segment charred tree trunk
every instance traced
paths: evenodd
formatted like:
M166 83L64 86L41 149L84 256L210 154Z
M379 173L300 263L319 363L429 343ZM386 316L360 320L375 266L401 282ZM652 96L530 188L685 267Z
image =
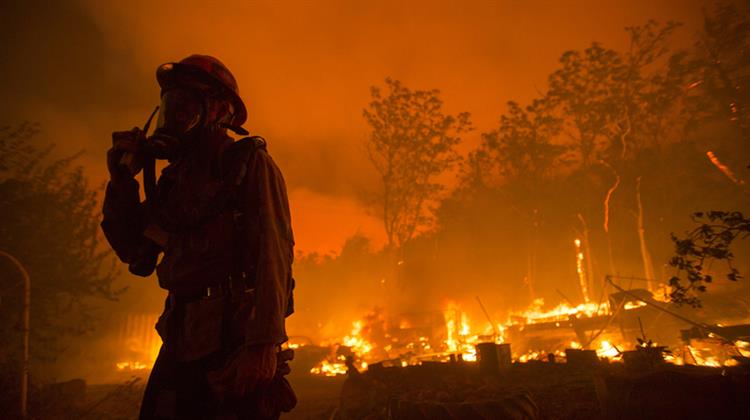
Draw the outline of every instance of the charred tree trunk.
M614 169L607 165L612 170L616 177L615 181L612 186L608 190L603 203L604 209L604 221L603 226L607 242L610 275L617 275L617 273L614 262L612 246L609 230L610 204L611 198L615 191L619 186L621 179Z

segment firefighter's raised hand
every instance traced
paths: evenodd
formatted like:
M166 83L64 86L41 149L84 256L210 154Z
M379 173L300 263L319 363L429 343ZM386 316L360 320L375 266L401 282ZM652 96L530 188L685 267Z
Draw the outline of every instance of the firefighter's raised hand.
M208 380L214 392L220 399L233 398L241 398L253 392L260 386L264 386L271 382L276 372L277 364L277 350L275 345L271 344L244 346L230 359L226 365L217 371L213 371L208 374Z
M138 174L143 167L143 159L141 155L141 147L145 138L144 132L139 127L135 127L127 131L112 132L112 146L107 153L107 163L110 176L113 181L121 181L133 177Z

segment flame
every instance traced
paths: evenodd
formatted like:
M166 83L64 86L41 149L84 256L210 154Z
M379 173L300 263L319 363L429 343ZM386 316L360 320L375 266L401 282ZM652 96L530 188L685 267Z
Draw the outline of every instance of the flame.
M382 362L384 366L406 366L418 364L425 360L438 361L459 360L470 363L477 361L476 344L493 340L497 344L506 342L506 331L522 331L528 325L544 323L560 327L569 326L570 318L578 318L613 315L608 303L599 304L588 302L577 304L562 303L546 309L544 299L536 299L527 308L509 313L507 321L493 326L490 322L472 323L468 314L455 302L449 301L442 312L443 332L433 332L428 335L403 335L404 330L415 331L422 327L418 321L395 318L393 322L385 324L386 332L378 339L373 336L373 322L382 322L371 316L353 322L350 333L331 346L331 355L310 370L312 374L329 376L344 375L347 371L347 358L341 354L343 347L345 355L350 349L353 365L359 369L366 369L371 363ZM583 345L578 341L563 341L548 348L520 349L520 354L512 355L520 363L536 360L547 361L550 354L565 359L564 347L594 350L599 358L621 363L623 350L633 348L633 344L622 343L619 333L606 333L593 342ZM682 354L664 354L666 362L676 364L696 364L704 366L726 366L737 362L731 357L726 357L726 350L711 349L707 346L686 346ZM735 355L750 355L750 342L737 342ZM644 302L634 301L625 303L624 310L631 310L646 306Z
M322 375L331 377L334 376L347 374L346 373L348 369L345 364L344 360L339 360L331 362L327 360L324 360L310 370L311 374Z
M362 370L367 369L368 363L362 359L366 358L372 352L374 345L361 335L364 327L364 323L361 319L353 322L351 332L342 339L340 343L331 345L332 348L344 346L349 348L355 359L359 361L358 366L355 362L355 366ZM311 369L310 373L317 375L332 376L343 375L347 373L346 358L344 355L336 355L323 360Z
M735 341L735 345L737 349L741 356L746 357L750 357L750 342L745 341L741 340Z
M684 363L702 366L715 367L734 366L738 364L736 357L746 357L750 352L747 351L749 343L741 340L736 341L733 345L728 345L720 340L705 339L684 347Z
M504 334L505 330L505 326L499 324L494 327L489 322L481 329L482 333L478 333L476 329L472 328L467 314L461 310L459 306L453 302L449 302L448 308L444 313L447 337L444 342L445 349L447 354L458 354L464 362L477 362L476 345L487 340L487 337L494 336L494 342L501 345L505 340Z
M373 345L361 336L363 325L363 321L359 320L353 323L353 327L350 335L344 337L343 342L344 346L350 347L355 354L360 357L371 352Z
M626 310L630 310L638 308L647 306L645 302L639 301L629 301L624 304L623 309Z
M511 314L511 324L519 324L518 319L523 319L525 324L532 324L546 322L562 321L567 320L571 317L591 317L599 315L608 315L610 312L608 303L602 303L600 306L595 303L583 303L573 306L566 303L562 303L547 311L543 311L544 299L540 298L534 300L530 306L525 310Z
M543 357L543 353L542 352L534 351L529 351L529 352L518 357L518 359L521 363L525 363L531 360L539 360Z
M579 279L579 282L584 300L585 303L589 303L590 299L589 297L587 275L584 268L584 255L581 249L581 239L575 239L574 242L576 249L576 267Z
M610 342L606 340L602 340L600 344L599 349L596 350L597 356L602 357L610 358L614 358L620 356L620 352L617 347L613 346Z
M706 353L711 353L711 349L707 348L698 348L689 345L687 347L689 350L693 359L695 360L695 364L702 366L717 367L721 367L722 365L719 361L717 357Z

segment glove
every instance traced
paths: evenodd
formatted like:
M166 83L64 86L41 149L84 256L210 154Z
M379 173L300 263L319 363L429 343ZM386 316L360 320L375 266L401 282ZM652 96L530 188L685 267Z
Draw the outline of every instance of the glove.
M144 132L139 127L135 127L128 131L120 131L112 133L112 140L113 144L107 153L107 164L111 180L116 183L122 182L133 177L138 174L143 167L143 159L140 155L141 147L145 138Z
M275 375L277 366L277 352L276 345L270 344L242 346L233 354L222 368L208 373L207 377L209 384L217 397L221 400L229 398L241 398L255 391L258 387L268 385Z

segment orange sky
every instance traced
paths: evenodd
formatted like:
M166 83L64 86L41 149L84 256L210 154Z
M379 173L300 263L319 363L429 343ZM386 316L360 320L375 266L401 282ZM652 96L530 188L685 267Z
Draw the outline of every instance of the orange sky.
M283 170L288 184L299 251L336 252L346 238L359 231L382 242L380 223L366 212L357 199L376 186L376 179L361 150L368 132L361 113L369 98L369 87L390 76L413 88L440 88L449 112L471 111L477 130L467 138L465 149L476 143L480 132L491 129L508 99L527 101L545 88L545 81L563 50L586 47L594 39L617 49L626 46L625 26L643 23L649 18L687 22L680 35L686 39L694 33L700 18L700 3L676 0L560 1L292 1L172 2L136 1L106 2L87 0L54 5L33 1L8 6L0 18L3 92L3 124L30 120L42 123L42 139L56 142L61 150L87 150L82 161L96 185L105 179L104 155L111 131L141 125L159 98L153 75L156 65L195 53L213 54L225 62L235 74L250 115L246 129L269 138L269 150Z

